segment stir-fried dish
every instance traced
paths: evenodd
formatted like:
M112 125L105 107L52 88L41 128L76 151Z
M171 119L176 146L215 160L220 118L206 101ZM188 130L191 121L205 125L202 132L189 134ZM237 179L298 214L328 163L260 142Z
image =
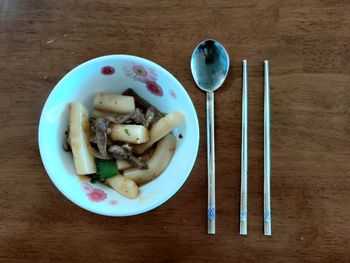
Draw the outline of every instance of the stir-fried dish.
M95 95L93 102L94 111L91 118L85 107L78 103L70 103L70 112L69 128L64 145L64 150L72 151L76 174L89 176L92 183L99 182L105 183L127 198L136 198L139 194L139 186L144 184L158 177L168 165L175 151L177 141L171 131L185 121L184 115L180 112L171 112L166 114L161 112L131 89L127 89L122 95L106 93L99 93Z

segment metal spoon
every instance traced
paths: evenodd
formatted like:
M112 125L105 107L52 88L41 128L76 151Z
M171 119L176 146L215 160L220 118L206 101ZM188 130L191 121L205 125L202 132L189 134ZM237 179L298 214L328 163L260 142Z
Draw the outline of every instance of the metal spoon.
M192 55L191 62L191 69L194 80L199 88L206 92L207 124L207 152L208 188L208 234L215 234L215 149L214 126L214 91L218 89L225 81L229 68L229 57L227 52L223 46L218 42L211 39L207 39L199 44L195 49Z

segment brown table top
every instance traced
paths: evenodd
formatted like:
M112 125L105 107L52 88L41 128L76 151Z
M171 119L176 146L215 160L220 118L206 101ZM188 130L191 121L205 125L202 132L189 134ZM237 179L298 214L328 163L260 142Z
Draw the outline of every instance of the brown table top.
M32 0L1 0L0 5L0 119L2 123L0 142L2 170L0 189L0 262L106 262L111 261L160 262L179 261L218 262L303 262L349 262L350 212L350 93L348 89L350 82L350 3L346 1L281 1L277 0L257 1L156 1L66 0L62 1ZM184 86L194 102L199 117L201 138L199 154L191 175L179 192L162 206L148 213L133 217L115 218L96 215L79 208L62 196L51 182L42 165L37 144L37 132L40 112L49 93L57 81L78 64L98 56L119 53L132 54L150 59L163 66L175 75ZM227 83L216 93L217 235L211 236L206 235L206 200L207 196L206 165L205 94L197 89L192 79L189 67L190 57L196 44L207 37L217 39L226 47L231 57L231 65ZM248 58L249 72L249 234L246 238L239 235L240 154L241 138L241 61ZM263 129L263 61L269 58L271 89L272 237L268 238L262 235Z

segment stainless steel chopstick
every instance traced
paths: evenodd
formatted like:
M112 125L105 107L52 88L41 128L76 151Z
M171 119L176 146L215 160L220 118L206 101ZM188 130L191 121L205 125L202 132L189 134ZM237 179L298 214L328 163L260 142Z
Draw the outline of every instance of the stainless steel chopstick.
M269 236L271 235L271 216L270 195L270 94L269 71L269 63L267 59L264 62L264 212L264 235Z
M248 194L247 190L248 184L248 79L247 64L247 60L243 60L243 72L242 95L242 119L241 152L241 185L240 208L240 235L247 235L247 198Z

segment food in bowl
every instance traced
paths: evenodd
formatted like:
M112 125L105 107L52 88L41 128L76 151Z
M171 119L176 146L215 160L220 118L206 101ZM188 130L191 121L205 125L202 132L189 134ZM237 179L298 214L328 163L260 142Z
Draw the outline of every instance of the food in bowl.
M132 216L147 212L159 207L165 203L179 191L189 177L194 166L198 151L199 141L199 129L198 120L195 108L187 91L173 75L159 65L143 58L127 55L110 55L93 59L83 63L70 71L58 82L47 99L42 111L38 132L38 141L41 159L49 177L60 192L74 204L93 213L109 216ZM111 187L103 183L91 184L89 176L77 176L73 159L71 153L66 153L62 146L64 142L70 116L70 102L81 103L88 111L91 118L94 112L93 99L97 93L103 93L122 94L129 86L140 96L158 108L161 112L168 113L176 111L181 113L185 116L186 122L171 131L176 138L176 150L165 170L154 180L139 187L140 192L137 198L129 199L120 194ZM153 85L142 75L138 74L141 67L145 69L152 81ZM134 106L138 107L136 101Z
M91 118L87 109L81 104L74 102L70 104L69 130L64 145L65 150L72 152L76 174L80 176L88 176L92 183L99 182L105 183L122 195L130 199L137 198L140 192L139 187L157 178L165 169L173 156L176 146L176 140L171 131L186 121L183 113L174 111L166 114L162 112L141 97L133 89L128 89L121 94L103 93L97 93L93 100L93 113Z

